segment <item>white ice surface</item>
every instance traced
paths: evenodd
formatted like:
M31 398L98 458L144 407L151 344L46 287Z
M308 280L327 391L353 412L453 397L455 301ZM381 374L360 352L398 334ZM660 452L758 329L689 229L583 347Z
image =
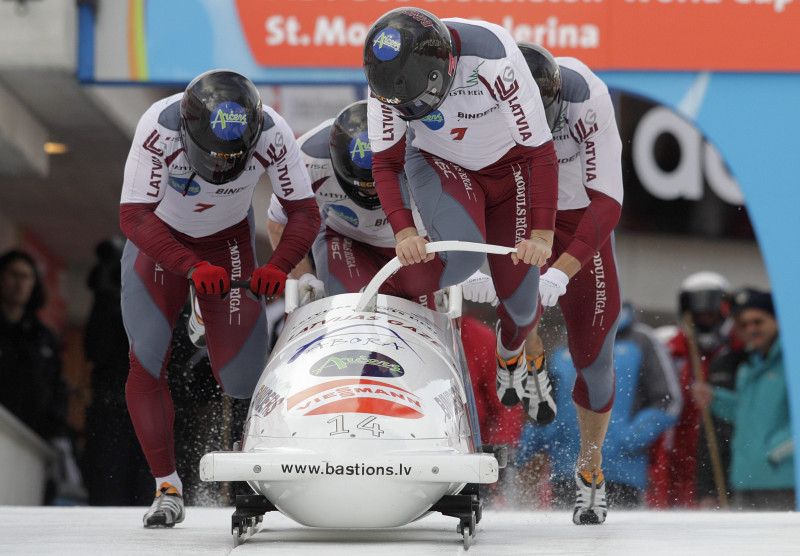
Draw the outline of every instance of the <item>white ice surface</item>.
M233 508L187 508L187 519L173 529L146 530L140 524L145 508L97 508L23 507L0 507L0 555L134 555L138 556L283 554L296 555L387 555L420 556L430 554L464 554L461 537L456 531L456 519L434 514L400 528L345 530L317 529L301 526L276 512L266 514L258 532L234 550L229 526ZM606 523L600 526L574 526L567 512L512 512L485 510L469 555L663 555L800 555L800 513L654 512L611 512Z

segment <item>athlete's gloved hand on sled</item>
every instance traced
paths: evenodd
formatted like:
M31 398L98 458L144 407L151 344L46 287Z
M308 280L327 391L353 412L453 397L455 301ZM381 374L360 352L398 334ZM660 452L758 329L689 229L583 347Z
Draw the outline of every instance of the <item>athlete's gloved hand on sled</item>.
M305 273L298 280L300 304L302 306L312 301L315 301L321 299L325 296L324 283L311 273Z
M462 291L462 299L479 303L486 303L497 304L497 299L496 292L491 277L478 270L466 280L460 284ZM449 300L448 287L434 292L435 304L437 311L446 313L449 309Z
M263 296L276 296L281 294L286 286L287 274L274 265L268 264L261 267L256 268L250 280L250 288L253 293Z
M568 285L569 279L568 275L559 269L554 268L550 268L540 277L539 284L539 289L542 305L548 307L555 306L559 297L565 293Z
M497 298L493 282L491 277L478 270L466 280L461 283L463 299L474 302L481 303L494 303Z
M230 290L230 279L226 270L222 267L210 264L206 261L201 261L192 266L187 276L194 284L198 292L206 294L224 294Z

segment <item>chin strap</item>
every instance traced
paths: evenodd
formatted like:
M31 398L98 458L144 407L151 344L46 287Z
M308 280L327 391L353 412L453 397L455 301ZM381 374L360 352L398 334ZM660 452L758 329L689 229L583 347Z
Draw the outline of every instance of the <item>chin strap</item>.
M186 197L188 190L189 186L193 179L196 175L196 172L192 172L192 173L189 178L184 185L182 193L182 196Z

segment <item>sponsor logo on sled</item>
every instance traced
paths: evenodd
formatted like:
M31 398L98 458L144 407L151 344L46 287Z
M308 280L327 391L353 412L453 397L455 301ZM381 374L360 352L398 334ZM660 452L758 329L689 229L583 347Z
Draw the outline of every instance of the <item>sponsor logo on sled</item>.
M401 365L391 358L379 352L358 350L347 350L324 357L311 366L310 373L317 376L365 376L389 378L402 376L405 374Z
M328 381L303 390L287 398L287 410L301 414L305 416L347 413L363 413L410 419L418 419L423 417L421 400L418 396L406 390L387 383L366 378L354 378Z
M251 404L254 412L266 417L284 401L284 398L265 385L262 385L254 395Z

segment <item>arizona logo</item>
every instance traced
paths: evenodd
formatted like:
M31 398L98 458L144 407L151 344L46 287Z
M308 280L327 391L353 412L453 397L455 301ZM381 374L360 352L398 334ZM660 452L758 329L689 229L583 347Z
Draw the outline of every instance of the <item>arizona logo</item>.
M418 419L423 417L420 399L413 393L384 382L365 378L355 378L329 381L306 389L287 398L287 410L299 413L305 416L346 413L363 413L409 419Z

